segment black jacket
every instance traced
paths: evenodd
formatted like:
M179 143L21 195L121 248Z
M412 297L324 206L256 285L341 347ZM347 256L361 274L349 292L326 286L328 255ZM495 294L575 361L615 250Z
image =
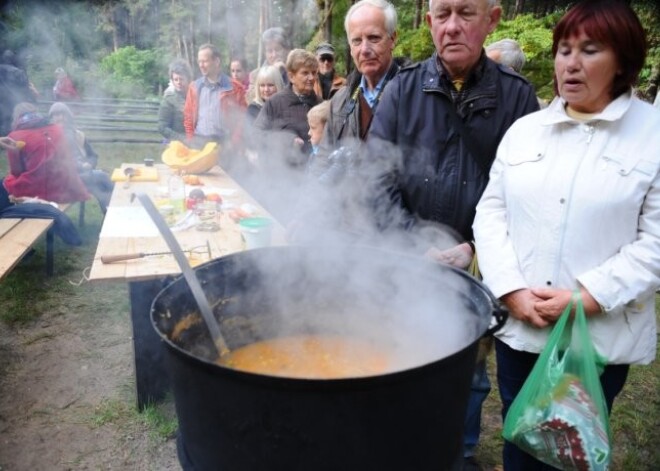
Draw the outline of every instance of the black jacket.
M271 148L273 139L286 144L286 148L293 154L302 154L292 158L291 163L298 165L306 165L308 157L311 151L311 145L308 134L309 130L307 115L310 109L322 101L313 93L309 95L300 97L293 92L291 84L266 101L254 122L254 128L265 131L272 131L269 136ZM292 142L294 137L298 137L303 140L304 144L300 152L292 149Z
M451 97L451 86L445 76L441 77L435 55L424 62L402 69L385 90L373 120L368 138L369 155L374 159L392 159L391 152L385 145L396 144L398 159L379 186L386 193L377 203L382 210L384 204L388 208L376 216L381 227L395 224L410 227L419 219L434 221L451 226L467 240L472 240L472 225L476 206L488 181L488 171L495 157L497 147L505 132L517 118L539 109L533 88L526 79L507 68L496 64L483 56L465 86L464 96L457 108L457 114L472 142L466 145L459 133L449 112L450 107L455 106ZM480 156L470 155L469 149L479 148ZM396 209L403 206L403 214Z

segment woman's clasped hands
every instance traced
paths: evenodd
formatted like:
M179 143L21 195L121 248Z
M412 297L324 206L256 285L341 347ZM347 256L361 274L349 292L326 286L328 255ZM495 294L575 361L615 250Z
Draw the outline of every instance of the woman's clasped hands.
M538 328L542 328L555 324L574 295L574 291L566 289L546 288L524 288L504 295L501 299L509 310L512 317L527 323ZM601 313L601 307L586 289L580 287L580 293L587 316Z

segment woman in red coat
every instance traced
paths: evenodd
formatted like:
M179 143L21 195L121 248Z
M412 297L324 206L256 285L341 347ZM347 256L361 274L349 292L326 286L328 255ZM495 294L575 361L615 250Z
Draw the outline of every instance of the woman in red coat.
M32 103L20 103L14 108L13 121L13 131L7 136L18 143L17 148L7 151L9 163L9 174L5 177L3 184L9 195L16 197L34 197L58 203L68 203L87 200L90 196L78 175L75 162L70 154L60 126L51 124L47 118L39 114Z
M53 88L53 97L55 101L77 101L81 99L71 79L63 68L59 67L55 71L56 82Z

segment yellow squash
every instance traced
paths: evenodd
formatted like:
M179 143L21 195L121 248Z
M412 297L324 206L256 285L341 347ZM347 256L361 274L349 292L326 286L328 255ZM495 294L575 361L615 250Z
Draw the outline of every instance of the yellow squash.
M197 174L207 172L217 163L219 148L216 142L210 142L205 145L203 149L199 150L189 148L180 141L171 141L169 145L162 154L162 161L173 169L182 171L187 174Z

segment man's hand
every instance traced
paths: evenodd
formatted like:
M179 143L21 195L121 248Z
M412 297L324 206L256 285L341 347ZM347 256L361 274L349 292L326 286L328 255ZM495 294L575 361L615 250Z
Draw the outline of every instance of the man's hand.
M425 254L425 256L433 260L454 266L455 267L463 269L467 268L470 264L474 255L470 246L468 243L463 243L448 249L440 250L435 247L431 247Z

